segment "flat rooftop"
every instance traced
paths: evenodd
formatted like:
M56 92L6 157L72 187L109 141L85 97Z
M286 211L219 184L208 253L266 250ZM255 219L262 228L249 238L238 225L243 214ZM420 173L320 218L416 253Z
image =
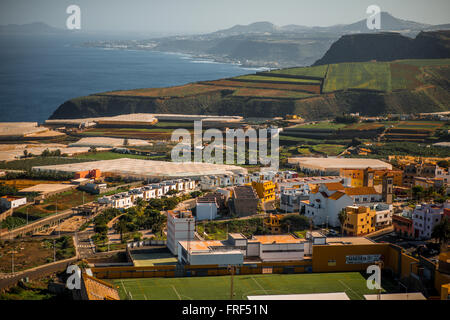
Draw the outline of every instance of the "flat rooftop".
M297 157L293 158L289 158L287 163L293 164L297 164L301 167L310 169L314 170L338 170L342 168L349 169L364 169L369 167L373 169L392 169L392 165L383 161L376 159L367 159L345 158L326 158L304 157Z
M316 177L306 177L298 178L284 179L280 182L281 184L286 183L325 183L328 181L333 180L342 180L343 178L339 176L318 176Z
M67 189L74 188L76 187L76 185L70 184L39 184L34 186L19 190L21 192L30 192L49 193L54 192L63 191Z
M334 293L327 293L305 294L300 294L278 295L268 295L248 296L247 299L250 300L350 300L350 299L345 292L338 292Z
M200 251L211 251L210 247L223 247L224 245L225 244L221 241L215 240L209 240L205 241L190 241L189 246L191 252ZM185 249L187 250L188 246L188 241L179 241L180 245Z
M199 176L229 173L247 173L247 169L237 166L206 163L194 162L174 162L123 158L119 159L95 161L58 165L38 166L33 168L33 170L63 172L69 172L73 173L87 170L98 169L104 172L113 173L118 175L127 177L150 178L164 178L187 177L199 177Z
M427 300L425 296L422 293L418 292L413 292L411 293L407 293L381 294L380 296L380 300ZM364 295L365 300L378 300L378 295L374 294L372 295Z
M255 235L252 240L256 240L262 243L263 244L272 244L276 243L279 244L296 243L300 243L306 241L305 239L300 239L295 237L291 235Z
M106 148L123 147L124 139L104 137L86 137L82 138L76 142L69 144L69 147L102 147ZM128 139L128 143L127 147L132 146L148 146L153 145L145 140L137 139Z
M371 240L367 238L363 237L327 237L327 244L330 245L360 245L369 244L373 244L375 243Z

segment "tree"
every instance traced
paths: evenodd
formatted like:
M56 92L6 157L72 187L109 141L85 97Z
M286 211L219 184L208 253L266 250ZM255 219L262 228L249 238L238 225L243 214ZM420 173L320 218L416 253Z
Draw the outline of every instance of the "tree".
M128 146L129 144L128 138L125 138L123 142L124 147L125 146Z
M341 235L343 235L344 225L345 222L347 218L347 213L344 207L338 215L338 218L340 222L341 226Z
M289 231L292 232L297 231L301 231L306 230L309 226L309 222L308 220L305 216L293 214L291 215L287 215L282 218L280 222L281 222L281 226L283 230L287 230L289 225Z
M435 239L442 245L446 245L448 242L450 238L450 222L447 216L444 216L440 223L434 226L433 230L431 235L433 239Z
M96 153L97 152L97 148L93 146L91 147L90 148L88 152Z
M424 191L424 188L421 186L414 186L413 188L412 186L412 191L414 199L419 200L421 199Z

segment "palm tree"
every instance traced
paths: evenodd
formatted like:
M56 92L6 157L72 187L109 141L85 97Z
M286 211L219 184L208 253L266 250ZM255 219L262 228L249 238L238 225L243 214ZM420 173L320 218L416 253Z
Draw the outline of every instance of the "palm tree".
M444 245L446 245L450 239L450 222L446 215L444 216L440 223L434 226L432 233L432 238L438 240L439 244Z
M343 235L343 230L344 224L347 218L347 213L344 207L338 215L338 218L340 222L341 226L341 235Z

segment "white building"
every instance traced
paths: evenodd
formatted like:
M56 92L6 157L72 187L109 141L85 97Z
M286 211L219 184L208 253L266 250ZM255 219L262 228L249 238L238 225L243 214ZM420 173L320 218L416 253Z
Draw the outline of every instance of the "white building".
M305 216L312 219L313 223L316 225L327 225L333 227L338 227L340 224L338 217L339 214L343 208L353 205L353 199L345 193L338 190L342 188L342 184L331 183L329 184L321 184L318 189L311 192L308 200L301 201L301 212L304 212Z
M382 200L382 194L377 192L374 187L349 187L344 189L344 191L347 195L351 197L355 205L369 205L377 202L381 202Z
M413 211L412 215L414 232L415 238L420 239L430 239L434 226L440 223L443 215L444 208L450 208L450 203L446 202L445 204L425 204L417 205Z
M178 242L181 241L190 240L190 241L194 239L195 227L195 220L190 211L167 211L167 247L174 255L178 255Z
M133 206L133 204L132 197L127 193L120 193L115 195L100 197L97 201L102 204L107 204L111 205L112 208L121 209L127 209Z
M369 207L374 210L375 210L376 214L375 219L375 227L378 228L383 228L392 225L393 208L393 204L380 203L376 203L378 204L372 205Z
M3 208L7 209L16 208L27 203L27 201L26 197L6 196L2 196L0 199L0 204Z
M200 265L242 265L245 258L258 259L262 262L277 261L299 261L303 260L305 255L311 255L311 247L305 239L300 239L290 235L269 235L253 236L250 240L238 233L230 233L227 240L223 241L179 241L178 246L178 256L179 262L183 264Z
M213 220L217 218L217 215L219 206L216 201L215 199L211 198L209 199L197 199L196 206L196 217L197 221L208 220Z

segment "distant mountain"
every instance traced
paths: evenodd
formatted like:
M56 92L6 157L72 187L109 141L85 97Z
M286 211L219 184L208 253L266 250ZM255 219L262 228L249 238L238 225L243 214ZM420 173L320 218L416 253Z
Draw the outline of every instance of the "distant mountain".
M136 41L101 41L86 43L84 46L108 48L124 48L136 50L152 50L164 52L176 52L193 55L202 59L209 59L220 62L230 63L238 63L246 67L259 67L280 68L311 65L323 56L334 42L344 35L361 34L377 34L381 32L397 32L405 36L414 37L422 31L429 31L450 29L450 24L435 26L396 18L386 12L381 12L381 30L369 30L366 23L366 19L347 25L343 24L326 27L312 27L294 24L279 26L267 21L257 22L247 25L236 25L230 28L217 31L212 33L186 36L176 36ZM401 38L400 43L409 43L408 39ZM400 46L394 43L394 47L401 51Z
M257 22L247 25L236 25L228 29L220 30L212 33L211 35L230 36L246 34L259 34L279 32L280 28L273 24L269 22Z
M67 32L67 30L53 27L41 22L37 22L33 23L19 25L15 24L11 24L0 26L0 34L59 34Z
M380 23L381 30L371 30L367 28L367 19L361 20L352 24L333 27L336 31L348 33L363 33L384 31L407 32L420 31L432 26L428 24L424 24L412 21L405 20L394 17L390 14L386 12L381 12Z
M220 30L211 34L212 35L233 36L237 35L270 33L293 32L299 33L310 32L348 33L361 33L389 31L405 33L419 32L435 27L429 24L425 24L407 20L400 19L393 16L387 12L381 12L381 30L371 30L367 28L367 20L363 19L357 22L347 25L343 24L326 27L308 27L308 26L292 24L280 27L268 22L258 22L247 25L236 25L228 29ZM440 29L445 29L450 28L450 25L440 25Z
M389 61L401 59L431 59L450 58L450 31L420 32L415 39L410 38L397 33L356 34L346 35L342 36L339 40L332 44L330 48L322 58L317 61L314 65L321 65L345 62L361 62L374 60L379 61Z

